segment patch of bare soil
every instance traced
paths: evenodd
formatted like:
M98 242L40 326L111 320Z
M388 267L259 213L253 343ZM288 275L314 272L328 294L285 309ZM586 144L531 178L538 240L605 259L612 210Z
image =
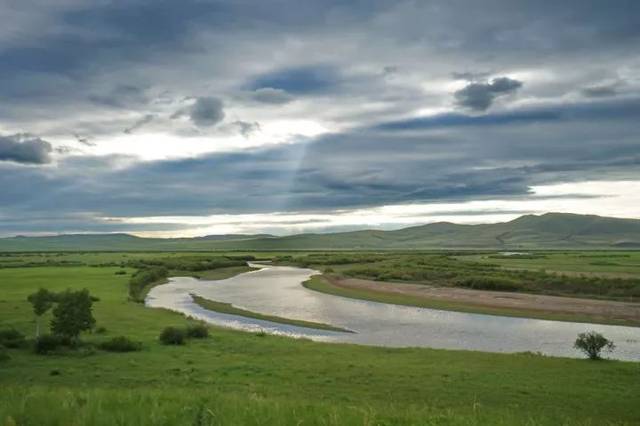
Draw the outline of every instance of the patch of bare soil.
M510 292L502 292L443 287L437 287L421 284L382 282L361 279L347 278L334 278L330 280L333 285L349 289L357 289L390 294L401 294L424 299L458 303L472 306L530 311L537 311L542 313L583 315L601 319L629 321L640 325L640 303L623 302L543 295L539 295Z

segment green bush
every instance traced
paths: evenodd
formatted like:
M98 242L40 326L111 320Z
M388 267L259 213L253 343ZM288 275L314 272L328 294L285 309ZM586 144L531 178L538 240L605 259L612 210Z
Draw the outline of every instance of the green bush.
M517 282L502 278L484 277L476 277L474 278L468 278L457 281L455 285L459 286L474 289L499 291L513 291L517 290L521 287Z
M66 340L59 336L51 335L42 335L35 340L34 348L34 352L37 354L44 355L49 354L67 343Z
M166 327L162 332L159 337L160 343L167 345L181 345L185 344L186 338L186 334L184 330L174 327Z
M207 338L209 335L209 330L207 326L203 324L194 324L196 325L191 325L186 328L186 333L187 337L192 338Z
M574 348L579 349L592 360L596 360L601 359L601 352L604 350L611 353L615 348L615 346L613 342L607 339L601 334L594 331L584 333L580 333L574 344Z
M24 346L26 341L24 335L18 331L13 329L7 329L3 330L0 330L0 347L13 348L19 348Z
M135 342L124 336L119 336L98 345L98 347L103 350L111 352L132 352L141 350L142 346L140 342Z

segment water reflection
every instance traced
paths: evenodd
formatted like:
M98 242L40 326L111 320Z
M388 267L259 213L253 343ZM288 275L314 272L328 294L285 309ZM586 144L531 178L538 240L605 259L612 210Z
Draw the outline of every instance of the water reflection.
M452 349L465 349L498 352L518 352L529 351L561 356L580 356L571 346L577 334L589 330L596 330L615 342L617 346L612 358L640 361L640 328L563 322L462 313L377 303L344 298L320 293L304 288L301 283L317 272L309 269L260 265L261 269L218 281L201 281L188 277L171 278L170 283L152 288L146 301L147 306L168 308L214 324L251 331L265 330L270 333L310 338L321 341L342 342L395 347L414 347L419 346ZM352 333L334 332L280 324L208 311L193 303L189 293L218 301L232 304L240 308L265 314L329 324L356 331Z

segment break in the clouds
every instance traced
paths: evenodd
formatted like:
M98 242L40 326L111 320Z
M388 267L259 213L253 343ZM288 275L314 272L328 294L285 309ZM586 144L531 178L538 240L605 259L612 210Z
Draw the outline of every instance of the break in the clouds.
M540 188L565 188L546 209L640 217L637 205L622 188L640 180L640 128L640 6L637 2L581 1L368 1L253 2L222 0L91 2L64 0L56 3L6 2L0 9L0 233L116 231L145 232L175 235L205 232L202 218L241 215L242 223L226 220L224 229L274 230L282 234L294 230L406 225L446 218L493 220L517 212L540 211ZM597 181L608 182L590 195L617 194L616 202L575 204L572 192ZM424 206L405 218L397 209Z

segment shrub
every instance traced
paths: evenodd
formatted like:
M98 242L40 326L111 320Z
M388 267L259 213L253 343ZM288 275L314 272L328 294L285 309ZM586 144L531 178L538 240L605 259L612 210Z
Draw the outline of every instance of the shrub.
M162 332L159 337L161 343L167 345L182 345L185 343L186 337L185 331L181 329L173 327L166 327Z
M206 338L209 336L209 332L208 327L203 324L194 324L196 325L191 325L186 328L186 333L187 337L192 338Z
M57 349L65 343L60 336L50 335L43 335L38 337L35 341L34 348L35 353L42 355L49 354Z
M613 351L615 347L614 343L595 331L592 331L584 333L580 333L574 344L574 348L581 350L584 353L592 360L596 360L601 359L601 354L602 350L609 352Z
M115 352L132 352L141 350L142 346L140 342L135 342L124 336L118 336L100 344L99 348L106 351Z
M97 334L103 334L107 333L107 329L103 326L99 326L101 327L97 327L94 332Z
M474 277L472 278L467 278L457 281L455 285L473 289L499 291L514 291L519 289L521 287L515 282L504 278L486 277Z
M25 336L17 330L11 329L6 329L4 330L0 330L0 347L3 346L7 348L18 348L24 346L25 342Z
M119 270L115 272L115 275L125 275L128 273L124 270Z

